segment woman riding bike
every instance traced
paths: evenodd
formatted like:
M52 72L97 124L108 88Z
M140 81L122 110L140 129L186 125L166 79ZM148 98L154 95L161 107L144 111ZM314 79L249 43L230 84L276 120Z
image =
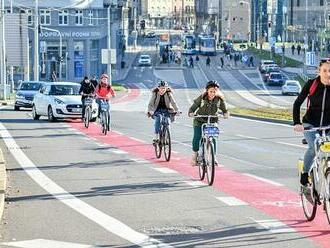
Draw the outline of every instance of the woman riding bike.
M304 158L304 167L302 175L301 173L300 183L304 186L306 186L308 182L308 173L313 163L315 155L314 144L316 132L304 131L305 128L321 127L330 125L330 59L325 59L320 61L318 70L319 74L316 78L308 81L295 101L293 107L293 111L294 131L299 132L304 132L304 136L308 144L308 148L305 153ZM306 98L308 98L307 109L306 113L303 117L302 122L300 116L300 108Z
M191 118L195 115L216 115L220 110L224 113L224 118L229 118L229 113L227 107L226 101L223 94L220 90L220 87L217 81L209 81L205 87L205 92L197 98L195 99L193 104L190 108L188 114ZM204 123L207 123L207 118L195 118L193 124L194 136L193 134L192 147L193 151L191 165L196 166L197 164L197 156L199 149L201 138L202 132L201 128ZM218 118L211 118L211 122L214 123L218 122ZM217 164L217 161L214 162Z
M109 105L110 96L115 97L115 92L112 87L110 83L108 82L108 78L109 78L107 74L102 74L100 78L101 81L100 82L95 89L96 101L98 105L98 118L100 118L101 108L101 101L104 100L106 101L108 105ZM110 109L110 105L109 108L107 109Z
M155 134L154 141L159 141L160 123L160 118L159 114L161 113L172 117L171 120L173 123L174 119L174 114L178 113L179 111L177 104L174 98L172 89L169 87L168 82L162 80L158 82L158 86L152 90L152 95L148 105L148 117L151 117L155 119L155 127L154 132Z

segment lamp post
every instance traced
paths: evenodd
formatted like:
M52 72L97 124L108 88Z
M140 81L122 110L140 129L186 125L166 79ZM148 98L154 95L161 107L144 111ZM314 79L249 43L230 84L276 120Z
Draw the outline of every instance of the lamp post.
M4 0L1 0L1 33L2 39L1 44L2 42L1 55L1 79L0 79L3 85L3 97L5 101L6 99L6 94L7 96L6 87L6 79L7 81L6 72L6 59L5 40L5 17L4 4Z
M35 0L35 11L34 30L34 79L35 81L39 81L39 36L38 29L39 21L38 4L38 0Z

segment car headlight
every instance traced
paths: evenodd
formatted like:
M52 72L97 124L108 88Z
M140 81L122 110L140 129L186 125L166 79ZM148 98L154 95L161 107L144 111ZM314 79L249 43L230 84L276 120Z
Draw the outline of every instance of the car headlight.
M55 97L54 102L59 105L64 105L65 104L62 100L56 98Z

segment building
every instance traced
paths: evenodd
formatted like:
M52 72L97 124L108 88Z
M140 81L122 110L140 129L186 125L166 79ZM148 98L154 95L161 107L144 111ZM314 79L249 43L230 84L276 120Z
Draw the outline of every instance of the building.
M222 3L222 25L221 34L224 39L229 39L235 41L251 41L251 17L252 13L251 8L251 0L223 0Z
M64 0L58 0L56 1L39 1L39 50L40 80L50 80L54 70L58 79L72 81L79 81L86 75L99 75L106 71L106 65L101 64L101 49L106 49L108 36L106 30L108 29L107 14L107 9L103 6L109 1L111 5L112 0L96 0L84 1ZM34 25L35 15L34 11L35 5L35 0L21 0L20 3L14 2L13 11L17 13L24 12L28 14L30 56L30 72L33 72L34 59ZM121 53L124 44L123 35L122 10L122 6L113 6L110 8L111 12L111 40L112 48L117 49L117 54ZM5 5L7 10L10 8L10 1L6 0ZM62 40L62 54L60 54L60 40ZM32 79L33 73L30 73ZM125 1L117 1L120 3Z
M208 33L213 33L217 35L217 36L221 38L222 36L221 32L222 28L221 29L222 23L222 5L223 1L221 0L196 0L195 4L196 8L196 25L195 23L197 33L205 32Z

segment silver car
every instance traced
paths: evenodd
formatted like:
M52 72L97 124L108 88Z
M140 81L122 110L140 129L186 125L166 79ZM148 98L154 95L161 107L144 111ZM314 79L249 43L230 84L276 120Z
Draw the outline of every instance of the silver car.
M301 91L301 86L299 82L295 80L286 80L285 84L282 87L282 95L299 95Z
M37 93L45 82L35 81L24 81L22 82L21 82L16 92L15 98L14 109L18 111L21 107L26 108L32 108L32 104L34 99L35 94Z

